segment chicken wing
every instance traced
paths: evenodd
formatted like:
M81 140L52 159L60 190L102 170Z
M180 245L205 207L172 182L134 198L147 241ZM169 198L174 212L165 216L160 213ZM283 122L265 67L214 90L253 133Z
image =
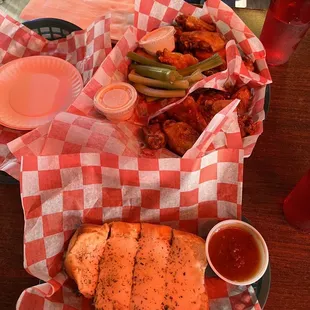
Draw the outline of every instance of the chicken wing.
M164 148L166 145L166 137L162 130L161 131L161 127L159 123L156 123L142 128L145 142L146 142L150 149L157 149Z
M199 106L199 109L206 122L209 123L215 114L216 114L231 102L231 100L226 100L230 98L230 94L225 92L221 92L214 90L207 90L200 94L198 99L197 102Z
M210 52L215 52L220 50L224 48L226 43L222 35L216 32L202 31L194 31L190 32L183 32L181 36L180 37L180 43L184 46L184 50L188 50L197 49L206 50Z
M197 103L201 106L212 106L214 102L224 100L230 99L230 94L227 92L222 92L214 90L207 90L200 94L199 99L198 97Z
M158 51L157 54L158 58L161 63L164 63L169 64L174 66L178 69L182 69L194 64L198 63L198 59L193 56L190 54L183 54L174 52L170 52L166 47L163 51Z
M258 128L258 123L255 123L250 115L244 115L242 116L238 116L238 121L242 138L247 136L255 134Z
M209 52L205 50L202 50L198 49L194 51L194 55L198 58L199 61L202 61L209 58L215 54L216 53L218 53L221 58L222 58L223 64L215 68L206 71L203 73L207 76L209 76L216 73L216 72L223 71L227 69L226 56L226 49L224 48L216 52Z
M166 113L163 113L157 116L158 117L153 118L148 122L151 124L162 123L168 119L168 117Z
M173 107L167 111L168 116L178 121L184 122L188 124L192 127L197 131L201 133L206 127L207 126L207 122L206 122L198 108L198 104L197 104L192 96L188 96L182 103L177 105Z
M199 137L199 133L189 125L183 122L177 122L168 120L163 124L163 129L167 136L167 142L171 150L178 154L178 155L183 156L186 152L188 150L192 147L198 138Z
M240 99L240 102L237 108L238 114L239 115L243 115L249 110L249 106L251 102L251 92L249 88L245 85L240 88L233 94L231 98L234 99Z
M212 105L212 114L214 115L221 111L223 109L233 101L231 100L216 100L218 101L214 101L214 103Z
M191 31L200 30L210 31L214 32L216 29L215 25L213 24L208 23L204 21L199 18L193 16L183 15L179 15L176 19L177 24L181 26L183 30L187 31Z
M220 50L219 50L216 52L208 52L204 50L199 50L199 49L194 52L195 56L197 57L199 61L202 61L206 59L211 57L212 56L216 53L220 54L219 55L226 64L226 49L224 48Z

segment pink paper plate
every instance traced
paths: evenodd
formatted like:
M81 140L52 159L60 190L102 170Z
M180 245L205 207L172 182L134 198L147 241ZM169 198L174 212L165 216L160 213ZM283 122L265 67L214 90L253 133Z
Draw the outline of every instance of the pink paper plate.
M75 67L69 63L59 58L48 56L33 56L15 60L8 63L0 68L0 124L13 129L28 130L35 128L50 121L61 111L65 111L70 106L81 91L83 87L83 83L81 75Z

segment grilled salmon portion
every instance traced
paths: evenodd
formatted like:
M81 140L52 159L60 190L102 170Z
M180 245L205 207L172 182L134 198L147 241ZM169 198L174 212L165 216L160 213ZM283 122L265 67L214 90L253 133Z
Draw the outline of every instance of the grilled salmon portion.
M75 233L71 239L65 258L64 264L67 274L73 279L74 279L78 286L79 292L87 298L91 298L94 296L97 284L99 271L98 267L100 259L102 258L107 239L109 232L109 226L105 224L101 226L97 225L85 224L80 227Z
M140 234L140 224L133 224L121 222L111 223L111 235L106 244L104 255L100 262L99 269L99 278L95 296L95 307L99 310L121 310L129 309L132 284L133 271L135 258L138 248L138 242L137 240Z
M167 310L204 310L209 309L207 296L205 292L204 280L204 276L207 263L205 251L205 241L201 238L195 235L175 230L173 230L173 236L170 254L168 260L165 278L166 284L165 296L162 309Z
M130 308L132 310L160 310L164 299L165 289L165 278L168 256L169 258L170 247L170 243L172 235L172 230L170 227L150 224L141 224L141 236L139 240L139 249L136 256L136 262L134 268L132 293L131 297Z

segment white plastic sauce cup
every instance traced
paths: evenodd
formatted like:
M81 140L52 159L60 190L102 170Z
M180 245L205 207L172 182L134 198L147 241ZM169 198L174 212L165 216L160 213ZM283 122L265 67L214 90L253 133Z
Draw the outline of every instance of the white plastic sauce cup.
M134 87L130 84L123 82L113 83L109 85L98 90L94 98L94 104L97 110L105 115L107 119L116 122L128 120L132 115L134 111L136 100L137 102L137 92Z
M139 42L140 47L141 47L148 53L154 56L154 54L155 56L157 51L163 51L165 48L172 52L175 48L175 38L174 40L175 28L172 26L164 26L166 27L161 27L151 32L146 34Z
M238 220L225 220L220 222L213 227L209 233L206 240L206 254L208 262L213 271L223 280L231 284L236 285L249 285L259 280L264 274L268 266L269 260L269 254L267 246L263 238L259 232L252 226L242 221ZM250 277L244 281L235 281L225 278L214 266L210 258L209 251L209 244L214 234L220 230L226 228L239 228L244 230L251 234L254 238L259 249L261 257L261 259L259 267L255 274Z

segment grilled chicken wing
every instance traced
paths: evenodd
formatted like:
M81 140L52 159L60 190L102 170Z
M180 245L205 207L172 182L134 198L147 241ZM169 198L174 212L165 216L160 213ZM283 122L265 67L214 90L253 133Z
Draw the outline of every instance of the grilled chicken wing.
M196 131L200 132L200 133L206 128L207 124L206 120L203 117L201 113L198 108L198 104L197 104L192 96L188 96L183 102L173 107L167 111L168 116L178 121L184 122L188 124L193 127Z
M220 50L224 48L226 43L222 35L216 32L202 31L194 31L190 32L183 32L181 36L180 37L180 43L184 45L184 50L188 50L197 49L206 50L210 52L215 52Z
M247 115L242 115L244 116L238 116L238 121L242 138L247 136L255 134L258 128L258 124L254 122L251 116Z
M203 30L208 31L212 31L212 32L216 30L216 28L214 24L211 24L204 21L199 18L193 16L183 15L179 15L176 19L177 24L181 26L183 30L188 31Z
M226 100L230 98L230 94L229 93L221 92L213 90L209 90L202 93L199 97L197 101L204 117L209 120L211 115L211 118L218 112L231 102L230 100Z
M179 155L182 156L191 148L199 137L199 133L189 125L183 122L178 122L167 120L163 125L163 129L167 137L167 141L170 149Z
M211 57L212 56L216 53L220 54L219 55L226 64L226 49L224 48L215 52L210 52L203 50L196 50L194 54L200 60L198 61L202 61L206 59Z
M166 145L166 137L161 128L160 124L159 123L155 123L150 125L142 128L143 131L144 139L148 146L152 149L157 149L164 148Z
M94 296L98 280L99 262L103 255L109 231L109 227L106 223L102 226L88 224L80 227L75 233L71 239L64 262L65 269L68 275L73 279L74 279L78 286L79 292L87 298L90 298Z
M249 88L245 85L240 88L233 94L231 98L234 99L240 99L240 102L237 108L238 114L239 115L244 115L249 109L249 108L251 101L251 92Z
M158 50L157 54L159 61L163 63L169 64L176 67L178 69L182 69L192 65L198 63L198 62L197 58L196 58L190 54L183 54L174 52L170 52L169 50L165 48L162 52Z
M210 52L203 50L195 50L194 55L199 59L197 60L202 61L212 56L216 53L218 53L221 58L222 58L223 64L217 67L204 72L204 74L208 76L220 71L223 71L227 69L226 56L226 49L224 48L220 50L215 52Z
M232 100L216 100L218 101L214 101L212 105L212 114L213 116L219 112L232 102Z
M168 118L167 119L167 114L165 113L163 113L157 116L158 117L153 118L148 122L151 124L155 124L160 123L160 124L167 120Z

